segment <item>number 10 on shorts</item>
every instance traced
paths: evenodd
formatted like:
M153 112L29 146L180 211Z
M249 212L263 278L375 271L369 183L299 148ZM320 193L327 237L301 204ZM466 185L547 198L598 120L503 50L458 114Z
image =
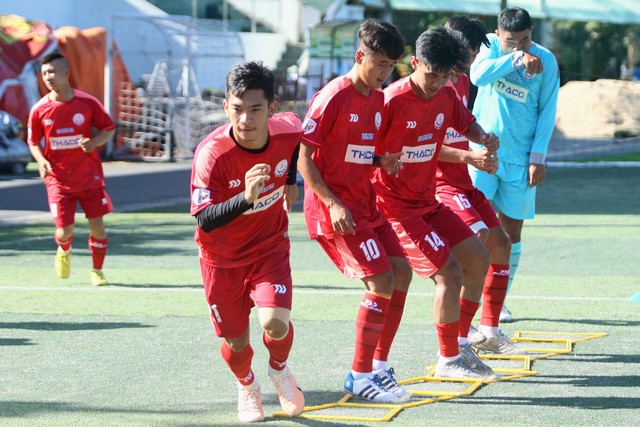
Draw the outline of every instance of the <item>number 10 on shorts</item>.
M369 239L359 245L360 248L363 252L365 256L367 261L370 261L374 259L378 259L380 256L380 252L378 247L374 239Z

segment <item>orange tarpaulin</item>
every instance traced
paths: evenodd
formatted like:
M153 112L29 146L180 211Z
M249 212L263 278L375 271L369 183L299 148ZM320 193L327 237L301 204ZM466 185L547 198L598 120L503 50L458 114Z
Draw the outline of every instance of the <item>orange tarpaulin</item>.
M38 62L44 54L52 51L55 45L68 60L70 71L70 80L72 87L86 92L94 96L104 103L104 75L107 56L107 34L105 29L99 27L82 30L71 26L60 27L54 31L43 21L33 21L14 15L0 15L0 81L17 78L30 63L38 80L39 94L33 94L32 98L39 98L48 92L40 76ZM30 107L24 92L30 88L15 86L8 89L0 101L0 108L16 117L26 124ZM135 91L125 90L133 87L124 63L119 55L114 55L112 63L112 99L117 100L123 97L131 97ZM118 103L113 103L113 120L119 119ZM137 102L128 102L129 106Z

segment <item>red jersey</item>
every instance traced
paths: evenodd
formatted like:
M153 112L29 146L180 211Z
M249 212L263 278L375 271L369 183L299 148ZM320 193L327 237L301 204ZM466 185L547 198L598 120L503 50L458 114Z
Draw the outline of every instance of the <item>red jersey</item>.
M250 264L274 251L289 249L288 220L283 204L287 174L292 156L300 140L302 129L300 118L292 113L279 113L269 119L269 142L266 150L259 152L251 152L237 145L231 135L232 126L228 124L217 128L202 141L195 152L191 180L191 215L195 215L208 206L226 201L245 191L245 173L256 164L265 163L271 166L270 178L251 208L229 223L207 233L197 226L194 237L200 248L200 257L210 266L228 268Z
M43 136L45 141L43 153L51 165L53 172L44 180L46 185L55 185L74 192L87 189L104 187L104 178L101 160L97 148L87 154L81 149L80 142L81 137L91 138L94 127L100 130L111 130L115 128L115 124L98 100L94 97L82 91L74 90L72 99L67 102L51 101L48 93L34 105L30 112L28 122L28 144L35 146L39 145Z
M449 185L465 190L470 190L474 188L473 184L470 177L467 164L463 163L456 163L437 161L438 168L436 174L436 186ZM469 142L464 135L461 134L450 126L447 130L444 143L452 147L469 151ZM468 107L468 100L470 96L470 81L468 75L464 74L457 76L456 82L452 84L465 107Z
M385 124L376 152L404 153L401 159L403 166L398 177L380 169L375 170L372 181L378 196L377 200L380 210L391 220L400 220L422 215L434 209L438 204L435 198L435 176L437 159L447 129L450 125L463 132L476 120L458 98L454 88L449 85L444 86L436 95L430 98L421 98L412 91L413 83L409 76L395 82L384 90L385 100Z
M375 194L370 179L376 141L382 122L382 115L384 96L381 90L372 88L368 97L357 91L346 77L342 76L331 81L312 98L305 120L302 141L306 144L315 148L312 158L327 186L350 212L356 224L356 231L377 226L383 219L377 210L375 202ZM312 190L305 185L304 204L304 213L311 239L323 234L328 238L333 238L334 234L328 209Z

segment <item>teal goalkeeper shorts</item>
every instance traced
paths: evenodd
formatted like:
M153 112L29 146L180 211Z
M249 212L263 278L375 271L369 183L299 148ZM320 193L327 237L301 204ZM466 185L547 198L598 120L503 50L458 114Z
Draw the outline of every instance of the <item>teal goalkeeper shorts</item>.
M528 183L528 166L525 166L499 162L499 168L497 173L492 175L469 166L469 173L474 185L485 194L485 196L495 204L499 211L511 218L519 220L533 219L535 214L536 187L531 188Z

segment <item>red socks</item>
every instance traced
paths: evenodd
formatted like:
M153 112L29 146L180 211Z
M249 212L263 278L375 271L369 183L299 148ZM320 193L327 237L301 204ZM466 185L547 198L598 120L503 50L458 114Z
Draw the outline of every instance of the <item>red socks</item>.
M509 265L503 265L491 264L487 273L483 290L483 305L480 324L487 326L498 327L500 314L507 292L509 277Z
M459 331L458 336L464 338L468 337L468 333L472 322L475 315L479 307L479 303L460 298L460 312Z
M98 239L90 235L88 242L89 249L91 253L93 262L93 267L96 271L102 269L108 246L108 238L102 239Z
M442 324L435 324L439 343L440 355L446 357L456 357L459 353L458 339L459 327L459 321L455 321L457 322Z
M269 352L269 365L275 370L279 371L284 369L293 343L294 333L293 325L289 321L289 330L286 336L280 340L274 340L263 333L263 342Z
M390 298L374 293L366 292L360 304L356 319L356 324L355 349L352 367L354 371L363 373L372 372L372 362L375 350L382 332L386 313L390 302Z
M221 354L223 359L241 384L246 386L251 384L254 380L254 376L251 368L251 364L254 352L250 344L249 344L240 352L236 352L231 349L224 339L221 346Z
M70 250L74 237L73 233L69 239L65 241L60 241L54 234L54 239L56 243L60 248L66 252Z
M407 296L407 292L405 292L394 290L387 310L381 335L377 344L374 357L374 360L387 361L389 352L401 321Z

